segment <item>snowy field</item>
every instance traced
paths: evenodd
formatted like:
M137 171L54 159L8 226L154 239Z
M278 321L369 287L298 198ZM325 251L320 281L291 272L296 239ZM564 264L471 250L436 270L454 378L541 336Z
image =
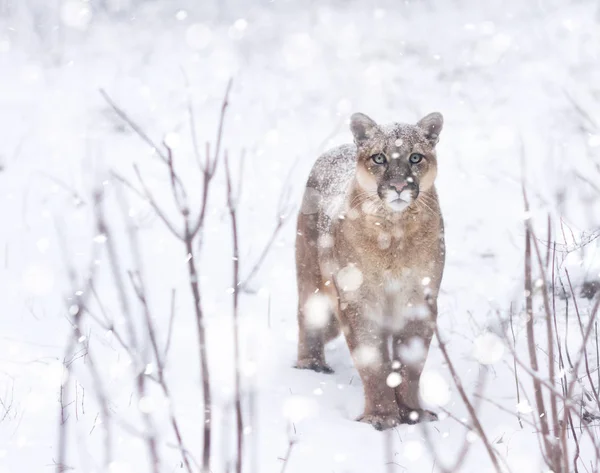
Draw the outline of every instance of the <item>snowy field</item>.
M530 376L519 368L520 397L518 402L511 350L502 338L513 337L506 323L512 307L517 354L527 362L524 284L525 220L530 218L545 256L549 215L556 248L556 274L568 288L565 269L569 270L584 328L596 299L579 297L582 283L600 280L600 3L591 0L487 1L298 0L148 1L108 13L89 2L0 1L0 469L0 473L60 471L126 473L186 471L169 415L176 417L192 471L200 471L203 434L203 409L196 321L188 271L189 251L171 234L150 204L114 178L121 175L139 189L134 163L166 216L181 230L182 221L172 197L168 169L155 152L114 111L100 93L101 88L153 141L170 145L195 217L201 209L203 182L194 152L188 105L193 104L194 130L202 156L208 141L214 154L219 115L228 80L233 79L220 151L227 150L235 182L242 181L238 206L241 279L250 275L284 210L285 223L260 269L240 292L239 316L245 472L404 473L443 472L455 462L466 438L471 447L458 472L549 472L541 453ZM294 254L295 220L306 179L316 156L334 145L350 142L349 115L360 110L380 122L414 122L431 111L443 112L445 123L438 147L439 171L437 183L446 229L447 261L439 302L439 331L501 466L495 469L452 378L435 339L423 379L423 398L440 416L440 422L379 432L353 420L362 412L363 390L342 336L327 348L333 375L294 370L297 338ZM211 472L234 471L235 451L232 238L227 203L223 152L210 190L202 241L193 241L204 312L213 409ZM573 304L556 297L558 339L576 355L582 338ZM537 290L534 300L540 372L547 373L548 357L542 299ZM591 433L600 439L598 413L582 364L574 395L587 400ZM576 427L582 445L578 471L598 472L595 451L583 428ZM156 380L160 371L146 326L149 315L163 361L169 401ZM136 296L128 271L142 275L149 314ZM596 349L589 344L589 370L596 390L600 387ZM534 279L552 284L550 268L543 279L534 257ZM532 212L525 214L521 181L525 180ZM85 301L85 310L74 338L73 323ZM158 464L153 466L149 437L155 439ZM61 430L67 453L59 466ZM100 207L108 230L96 225ZM137 348L128 353L118 338Z

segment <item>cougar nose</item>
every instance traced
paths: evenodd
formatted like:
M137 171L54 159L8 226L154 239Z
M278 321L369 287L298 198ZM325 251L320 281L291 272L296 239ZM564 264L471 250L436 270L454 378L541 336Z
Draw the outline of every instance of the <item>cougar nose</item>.
M399 193L407 187L407 185L406 181L402 180L393 180L389 182L390 187Z

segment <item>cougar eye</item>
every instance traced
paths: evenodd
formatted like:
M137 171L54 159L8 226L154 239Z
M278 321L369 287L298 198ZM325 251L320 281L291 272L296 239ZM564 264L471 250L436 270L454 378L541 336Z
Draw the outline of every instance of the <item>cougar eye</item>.
M372 156L371 157L372 161L376 164L380 165L385 163L386 161L385 155L381 153L379 153Z
M417 164L423 160L424 156L420 154L416 153L414 153L410 155L409 160L411 164Z

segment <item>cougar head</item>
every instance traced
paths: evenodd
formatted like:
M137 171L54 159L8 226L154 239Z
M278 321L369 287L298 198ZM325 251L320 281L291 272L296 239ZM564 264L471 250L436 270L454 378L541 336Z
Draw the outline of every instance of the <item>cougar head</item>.
M434 112L419 120L416 125L406 124L379 125L366 115L359 113L352 114L350 126L357 149L357 157L356 180L362 191L369 195L370 199L392 212L401 212L418 199L419 195L432 187L437 174L437 162L435 148L444 123L441 113Z

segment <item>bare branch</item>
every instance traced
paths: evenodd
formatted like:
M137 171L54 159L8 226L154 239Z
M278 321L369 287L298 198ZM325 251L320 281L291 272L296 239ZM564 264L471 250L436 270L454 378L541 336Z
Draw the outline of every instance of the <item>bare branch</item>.
M589 361L586 347L584 345L581 354L584 360L587 377L590 384L590 387L594 395L594 398L599 410L600 408L600 401L598 392L595 386L590 372ZM580 313L576 297L573 288L568 270L565 267L565 272L573 300L576 313L582 337L584 337L583 324Z
M444 342L441 338L438 325L434 323L435 332L442 355L447 364L456 387L471 418L472 423L479 436L482 440L492 463L496 471L500 473L501 471L496 455L482 426L473 405L468 398L458 375L450 358Z
M111 175L117 180L123 184L145 201L149 203L157 215L163 222L168 229L180 240L183 238L160 208L149 191L141 177L138 167L134 165L135 172L143 188L143 192L139 191L136 187L125 178L115 172L111 172Z
M241 400L240 366L239 329L239 268L240 264L239 259L239 243L236 202L239 197L233 195L231 171L229 165L228 155L225 151L225 164L227 188L227 204L230 216L232 235L233 257L233 324L235 380L235 402L236 424L237 451L236 466L236 473L242 473L243 455L243 422Z
M137 125L112 99L107 93L104 89L100 89L100 93L107 102L120 118L128 124L136 134L152 148L165 163L167 163L168 159L166 155L154 141L144 132L142 128Z
M164 350L163 359L166 360L168 355L169 350L172 337L172 333L175 315L175 303L176 291L173 287L171 294L171 307L169 323L167 334L167 338L166 345Z
M206 171L205 167L201 160L200 152L198 143L197 134L195 115L193 105L190 88L190 84L189 79L186 72L182 66L182 72L188 93L187 96L187 101L189 121L190 131L194 154L198 165L200 169L204 172Z
M526 218L525 225L525 282L526 314L527 320L526 325L527 341L530 365L533 372L539 372L536 350L535 333L533 323L533 298L532 275L531 250L531 229L530 224ZM555 465L556 453L549 439L549 428L539 376L532 377L537 413L537 417L540 422L546 460L550 462L549 466L554 469ZM522 187L526 216L529 211L529 206L524 181Z

